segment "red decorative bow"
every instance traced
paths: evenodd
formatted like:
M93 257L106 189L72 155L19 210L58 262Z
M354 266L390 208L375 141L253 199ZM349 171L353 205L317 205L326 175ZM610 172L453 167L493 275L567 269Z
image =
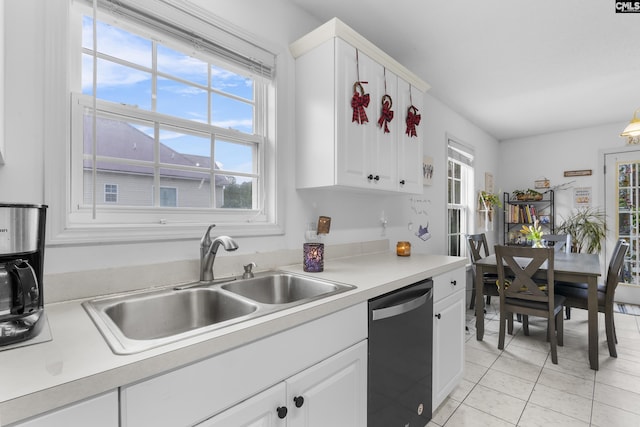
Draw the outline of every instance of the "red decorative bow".
M407 127L405 133L410 136L417 137L416 126L420 124L421 119L421 115L417 114L418 110L415 106L411 105L408 109L408 115L407 113L406 123Z
M384 123L384 133L389 133L388 123L393 119L394 113L391 109L392 104L392 100L390 96L385 94L382 99L382 110L381 115L378 121L378 126L382 127Z
M369 94L365 94L361 83L368 83L366 82L355 82L353 88L354 93L351 102L351 106L353 109L352 122L356 122L362 124L369 121L368 120L365 109L369 105L370 99ZM359 87L360 92L357 91Z

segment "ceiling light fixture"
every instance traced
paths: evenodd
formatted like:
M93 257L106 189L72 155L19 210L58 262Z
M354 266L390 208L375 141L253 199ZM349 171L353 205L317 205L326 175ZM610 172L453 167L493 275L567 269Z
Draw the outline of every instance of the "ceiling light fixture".
M637 115L640 109L637 109L634 113L633 117L630 123L626 126L624 130L620 135L622 137L628 137L627 144L636 144L640 143L640 119L637 118Z

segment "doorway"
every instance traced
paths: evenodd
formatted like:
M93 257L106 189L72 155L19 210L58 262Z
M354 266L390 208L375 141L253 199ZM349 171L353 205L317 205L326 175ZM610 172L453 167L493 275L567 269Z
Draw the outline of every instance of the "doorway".
M640 148L626 150L604 154L605 172L604 192L605 196L605 210L609 230L605 247L607 265L616 241L621 238L630 243L623 270L622 279L616 291L616 301L635 304L640 304L640 262L637 257L640 249Z

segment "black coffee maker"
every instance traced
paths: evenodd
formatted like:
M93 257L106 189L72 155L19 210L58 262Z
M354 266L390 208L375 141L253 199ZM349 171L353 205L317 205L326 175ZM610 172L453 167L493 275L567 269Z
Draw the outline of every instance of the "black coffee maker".
M40 331L44 322L43 285L43 268L45 239L46 205L0 203L0 346L17 343L35 337Z

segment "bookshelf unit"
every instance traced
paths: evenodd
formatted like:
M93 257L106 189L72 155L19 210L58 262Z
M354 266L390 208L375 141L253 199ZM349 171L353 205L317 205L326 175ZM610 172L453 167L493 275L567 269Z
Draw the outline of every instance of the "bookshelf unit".
M504 223L503 235L504 245L521 245L519 246L531 245L531 241L527 242L524 236L520 231L523 225L533 224L537 218L543 228L545 234L554 234L555 230L555 217L554 194L554 190L548 190L543 195L542 200L518 200L509 193L503 193L503 205L504 209L503 216Z

